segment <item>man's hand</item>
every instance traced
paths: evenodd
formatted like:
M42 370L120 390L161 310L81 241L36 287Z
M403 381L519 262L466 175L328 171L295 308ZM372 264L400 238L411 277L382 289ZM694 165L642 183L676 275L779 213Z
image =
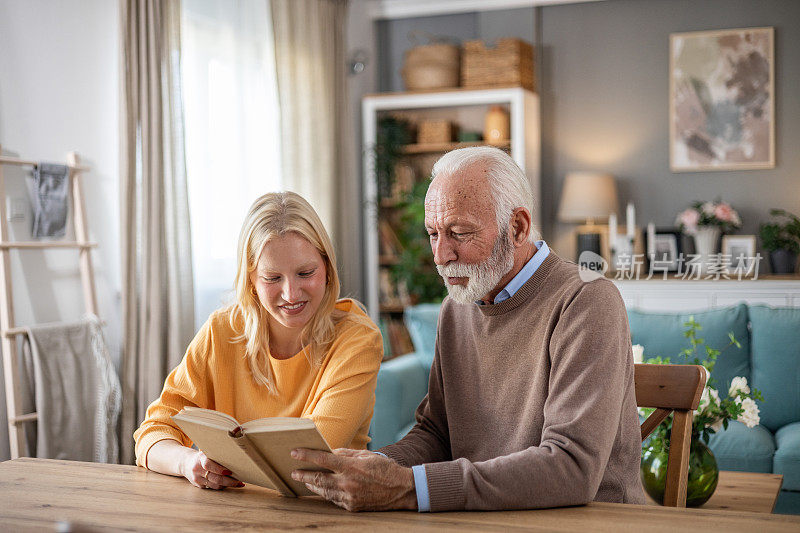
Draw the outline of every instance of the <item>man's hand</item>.
M340 448L331 453L300 448L292 451L292 457L298 460L309 462L328 469L333 472L321 472L305 470L296 470L292 472L292 479L305 483L310 490L337 505L351 511L406 509L418 509L412 469L400 466L392 460L369 451Z

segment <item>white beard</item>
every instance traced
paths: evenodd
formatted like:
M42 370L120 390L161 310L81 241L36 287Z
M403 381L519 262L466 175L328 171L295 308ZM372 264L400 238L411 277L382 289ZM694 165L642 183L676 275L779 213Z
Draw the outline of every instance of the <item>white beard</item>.
M501 232L494 244L491 256L481 263L473 264L453 263L446 265L437 265L437 270L444 280L450 297L458 303L467 304L477 302L495 288L501 279L513 268L514 260L514 249L509 236L506 232ZM467 286L448 284L447 277L467 277Z

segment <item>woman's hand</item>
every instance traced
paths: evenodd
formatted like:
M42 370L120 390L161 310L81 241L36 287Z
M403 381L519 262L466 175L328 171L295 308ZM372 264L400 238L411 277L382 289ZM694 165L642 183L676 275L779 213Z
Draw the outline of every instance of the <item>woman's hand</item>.
M211 460L201 451L190 449L190 453L187 453L180 466L180 470L183 476L191 483L200 488L207 488L217 490L227 487L242 487L245 485L231 476L232 472L215 462Z
M231 476L231 472L224 467L209 459L203 452L186 447L174 440L167 439L155 443L146 454L147 468L153 471L169 475L186 477L195 487L218 490L227 487L244 487L243 483Z

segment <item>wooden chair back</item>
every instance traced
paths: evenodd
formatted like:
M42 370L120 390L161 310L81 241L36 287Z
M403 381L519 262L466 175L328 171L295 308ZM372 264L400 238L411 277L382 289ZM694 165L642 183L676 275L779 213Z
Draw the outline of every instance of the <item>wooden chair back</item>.
M664 501L664 506L679 507L686 507L686 502L688 475L688 463L691 441L691 433L693 413L698 407L707 376L705 369L697 365L679 365L635 364L635 393L638 406L657 409L641 424L641 436L643 441L670 413L674 412L673 422L671 431Z

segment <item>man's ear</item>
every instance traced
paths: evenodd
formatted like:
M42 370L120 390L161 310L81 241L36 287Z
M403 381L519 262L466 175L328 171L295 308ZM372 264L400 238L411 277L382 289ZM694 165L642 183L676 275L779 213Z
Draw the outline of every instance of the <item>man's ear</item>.
M532 229L532 222L530 213L525 207L518 207L512 212L511 223L511 237L515 247L519 247L526 243Z

